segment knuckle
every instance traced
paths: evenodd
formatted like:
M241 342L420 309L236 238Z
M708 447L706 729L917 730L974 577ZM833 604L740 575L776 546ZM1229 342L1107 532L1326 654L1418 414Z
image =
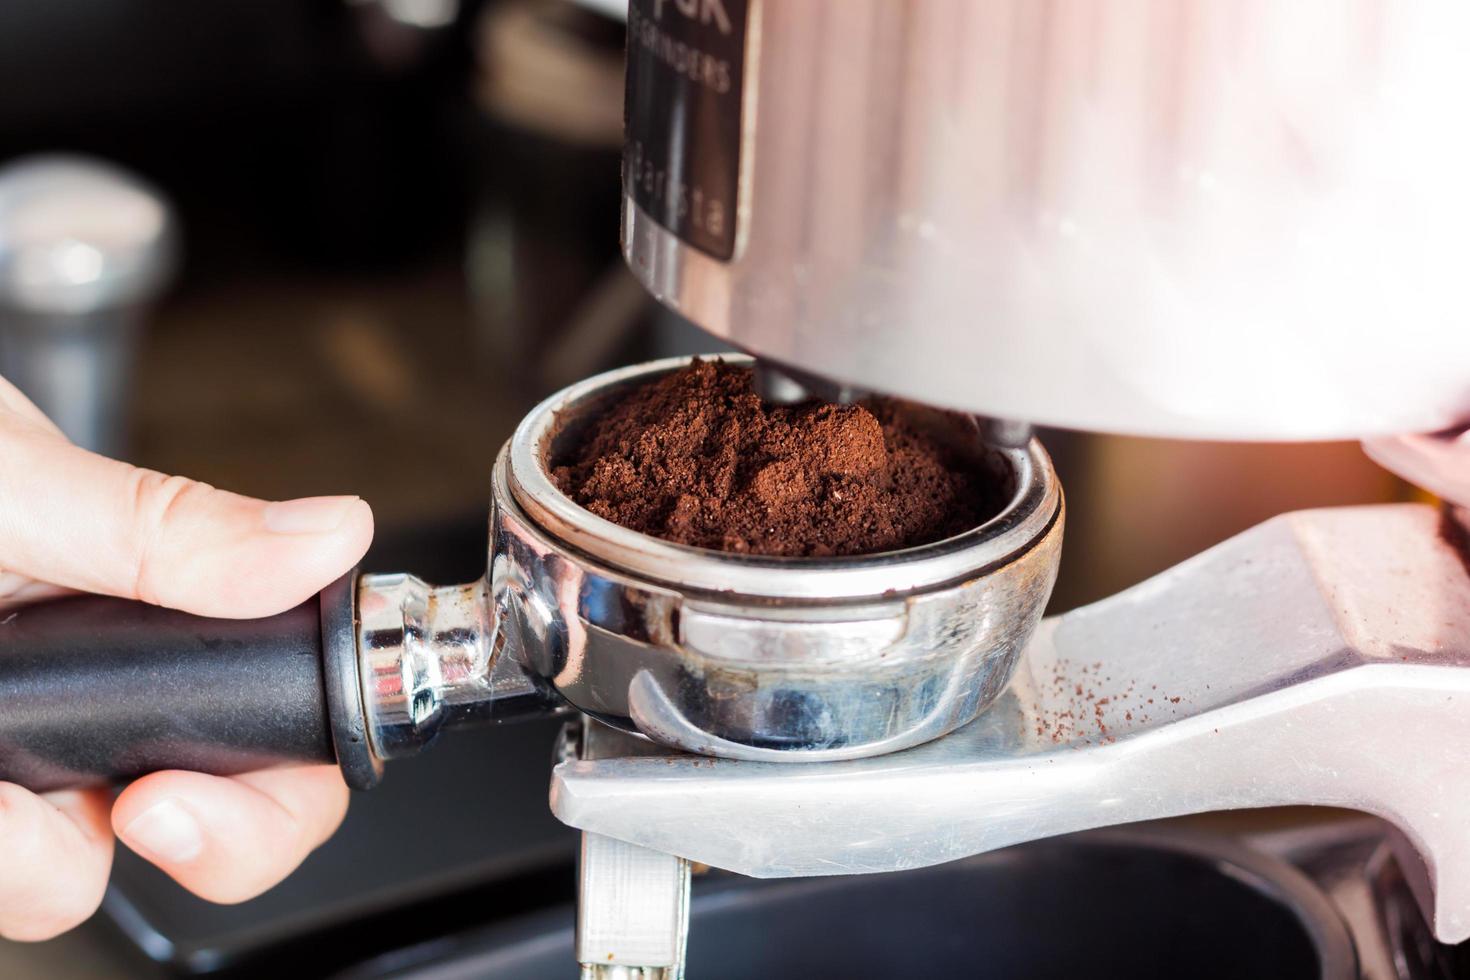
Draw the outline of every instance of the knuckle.
M132 551L134 594L139 598L155 604L161 603L160 585L155 576L156 557L171 525L183 504L194 498L212 491L212 487L184 477L167 475L150 470L134 469L129 476L129 519L134 530Z

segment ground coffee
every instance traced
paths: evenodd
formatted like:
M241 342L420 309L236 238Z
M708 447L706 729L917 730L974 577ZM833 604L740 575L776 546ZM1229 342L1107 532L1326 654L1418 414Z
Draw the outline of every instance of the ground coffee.
M906 418L900 404L881 398L850 406L816 403L794 406L766 405L752 389L750 368L698 359L690 365L630 390L590 421L553 463L552 477L561 490L590 511L625 527L675 542L724 551L787 556L859 555L931 543L975 526L995 512L994 489L984 475L966 469L955 453Z

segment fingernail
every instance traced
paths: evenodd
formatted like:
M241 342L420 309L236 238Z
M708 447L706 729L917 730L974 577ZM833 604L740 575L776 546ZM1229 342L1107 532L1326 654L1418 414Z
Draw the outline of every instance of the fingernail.
M171 799L165 799L155 804L124 827L122 835L126 843L149 856L171 863L186 862L198 856L203 848L203 838L197 821L181 804Z
M333 496L304 498L268 504L264 511L264 525L270 532L286 534L309 534L330 532L338 528L359 498L352 496Z

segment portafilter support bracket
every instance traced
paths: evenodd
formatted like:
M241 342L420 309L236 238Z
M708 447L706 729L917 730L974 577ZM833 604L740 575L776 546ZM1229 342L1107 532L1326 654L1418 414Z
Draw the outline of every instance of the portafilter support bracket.
M1117 596L1042 622L1003 695L975 722L944 738L895 754L810 768L674 755L566 760L553 771L552 808L560 820L592 834L752 876L775 877L885 872L922 867L1038 838L1109 825L1207 811L1306 803L1352 808L1381 816L1400 830L1400 859L1439 940L1452 944L1470 938L1470 783L1470 581L1459 526L1426 505L1385 505L1300 512L1273 519Z

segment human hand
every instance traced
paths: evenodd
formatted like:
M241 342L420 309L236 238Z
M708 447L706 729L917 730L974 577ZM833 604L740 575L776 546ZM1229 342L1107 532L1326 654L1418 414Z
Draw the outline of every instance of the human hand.
M372 515L366 503L352 496L267 503L96 456L70 444L53 424L9 383L0 378L0 609L75 590L121 596L210 617L249 618L273 615L304 601L359 561L372 537ZM47 939L85 920L99 905L110 870L114 835L193 892L215 902L237 902L253 897L281 880L336 829L345 814L348 792L335 766L311 766L270 770L227 778L174 770L150 774L128 785L115 800L106 788L37 794L0 781L0 935L21 941Z
M1412 483L1452 503L1470 507L1470 427L1441 433L1384 437L1366 441L1363 448L1375 462Z

